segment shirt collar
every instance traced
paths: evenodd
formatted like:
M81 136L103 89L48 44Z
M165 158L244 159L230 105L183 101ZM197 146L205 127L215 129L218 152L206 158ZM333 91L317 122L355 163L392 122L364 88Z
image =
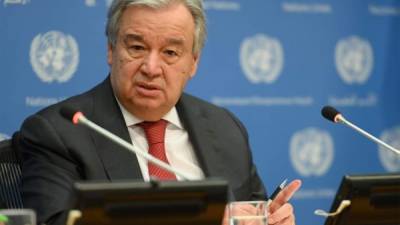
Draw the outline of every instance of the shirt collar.
M115 97L118 104L121 110L126 126L129 127L135 125L144 121L144 120L138 118L128 111L119 101L116 97ZM171 124L179 128L179 129L183 129L183 127L178 115L177 111L175 105L169 112L161 118L167 121Z

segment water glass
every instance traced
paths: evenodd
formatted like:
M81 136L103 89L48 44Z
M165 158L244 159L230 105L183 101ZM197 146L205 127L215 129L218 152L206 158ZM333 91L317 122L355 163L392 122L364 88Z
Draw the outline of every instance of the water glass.
M268 218L267 201L237 201L229 203L228 207L229 219L229 225L268 225Z

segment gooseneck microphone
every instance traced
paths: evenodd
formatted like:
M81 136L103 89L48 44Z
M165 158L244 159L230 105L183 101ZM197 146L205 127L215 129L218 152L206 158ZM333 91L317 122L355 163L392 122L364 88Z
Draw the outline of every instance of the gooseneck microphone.
M70 121L71 121L75 124L81 124L89 128L102 135L106 138L121 146L126 149L135 153L135 154L160 167L179 176L185 180L193 180L189 175L172 167L168 164L154 157L146 152L141 151L136 149L133 145L129 143L112 133L96 124L85 117L83 113L71 107L62 107L59 112L65 118Z
M330 106L324 106L321 111L322 116L328 120L329 120L335 123L342 123L346 125L355 130L369 139L380 145L385 147L386 149L390 150L395 153L400 155L400 150L397 149L393 147L379 139L370 134L352 123L345 119L343 115L337 110L334 107Z

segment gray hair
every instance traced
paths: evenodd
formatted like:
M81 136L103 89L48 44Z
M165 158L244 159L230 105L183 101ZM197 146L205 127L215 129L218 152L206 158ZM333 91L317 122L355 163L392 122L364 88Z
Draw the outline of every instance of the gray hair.
M153 8L160 8L165 7L173 3L183 3L190 12L194 20L195 24L195 29L193 49L192 48L193 53L199 53L203 47L205 42L206 36L206 22L205 15L203 7L202 0L114 0L111 5L108 12L106 28L106 34L108 41L112 46L116 45L119 29L120 23L120 19L124 11L128 6L137 5L145 6Z

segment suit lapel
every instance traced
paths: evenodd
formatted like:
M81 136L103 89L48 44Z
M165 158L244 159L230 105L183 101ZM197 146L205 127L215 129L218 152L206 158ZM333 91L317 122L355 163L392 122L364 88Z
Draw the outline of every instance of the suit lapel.
M218 160L218 146L217 137L214 131L216 121L212 121L208 111L204 110L187 95L183 94L176 106L180 118L188 132L196 155L202 169L206 177L222 177L224 169ZM143 179L136 155L132 152L123 148L99 134L92 132L92 137L108 178L112 181L124 179ZM93 110L89 118L105 129L118 136L130 143L132 143L130 136L118 104L115 99L111 86L110 79L108 78L93 91Z
M183 94L177 105L177 110L180 118L185 127L189 134L190 140L193 146L196 155L202 169L206 177L220 177L223 173L223 169L220 164L218 160L218 146L217 137L214 131L215 121L209 120L210 116L208 112L200 107L199 104L196 104L193 99L185 94Z
M141 171L135 154L109 140L103 136L93 132L92 136L96 147L105 169L107 175L110 180L133 179L142 179ZM128 142L132 144L130 136L118 104L115 99L111 86L110 80L108 77L103 83L98 86L93 95L94 102L93 109L93 121L105 129Z

